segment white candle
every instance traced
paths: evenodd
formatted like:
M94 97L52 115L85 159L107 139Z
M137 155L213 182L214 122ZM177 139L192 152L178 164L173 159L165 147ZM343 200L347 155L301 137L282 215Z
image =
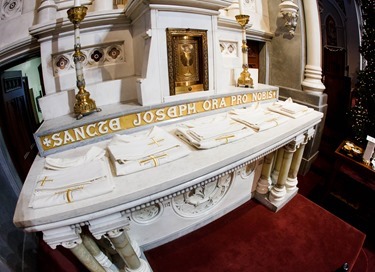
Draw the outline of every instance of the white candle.
M81 4L80 0L74 0L74 7L78 7L82 5Z
M241 16L243 14L244 14L243 0L239 0L239 8Z

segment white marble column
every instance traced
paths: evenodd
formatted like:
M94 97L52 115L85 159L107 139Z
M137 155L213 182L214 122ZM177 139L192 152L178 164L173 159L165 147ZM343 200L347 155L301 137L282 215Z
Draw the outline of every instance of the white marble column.
M278 202L282 200L283 200L286 195L286 182L289 171L291 165L293 154L296 150L296 148L294 144L289 144L283 147L284 152L283 153L281 166L277 181L270 191L269 196L269 200L272 202Z
M283 148L279 148L276 152L275 159L274 168L273 168L271 176L273 183L276 183L277 180L279 175L282 163L284 153L284 149Z
M321 29L318 10L318 6L317 1L310 1L304 0L303 3L305 14L306 36L306 51L307 56L306 61L305 71L304 75L305 77L302 83L302 87L304 91L319 94L323 93L325 87L321 80L322 80L322 52L321 33Z
M303 154L307 141L300 144L296 151L293 155L292 161L286 182L286 191L291 192L297 189L298 180L297 177L300 165L302 160Z
M107 232L108 236L116 250L125 262L126 266L126 271L131 272L147 272L151 271L151 270L147 262L142 259L140 259L136 252L133 248L129 238L125 230L123 229L118 229Z
M276 151L265 156L264 158L261 175L258 181L256 189L257 193L262 194L267 194L269 191L270 186L272 185L271 174L273 162L275 155Z
M85 266L89 271L96 272L106 272L102 266L99 263L91 254L87 249L82 243L74 243L66 242L68 243L63 243L63 246L67 248L79 259L81 263L85 265Z
M286 183L286 186L287 192L292 192L297 189L298 180L297 177L303 156L304 150L306 145L311 138L312 140L314 133L315 135L315 128L311 128L303 135L298 136L300 137L296 137L296 139L294 142L297 148L297 149L293 156L291 165Z
M104 269L107 272L119 272L119 270L99 248L94 239L92 239L89 235L83 234L81 237L84 245L90 253L98 262Z

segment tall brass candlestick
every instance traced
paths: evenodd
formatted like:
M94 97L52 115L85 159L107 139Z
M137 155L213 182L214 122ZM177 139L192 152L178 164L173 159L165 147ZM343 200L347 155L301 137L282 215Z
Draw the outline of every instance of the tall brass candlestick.
M73 55L75 65L76 75L76 85L79 91L76 95L76 101L74 105L74 112L77 116L77 120L81 119L84 116L92 113L101 111L101 109L96 107L96 104L94 100L90 98L90 93L85 90L85 81L83 73L82 60L85 57L81 51L80 36L80 22L85 18L87 11L87 7L83 6L75 6L67 11L69 20L74 24L74 43L75 41L74 49L75 51Z
M240 75L237 82L237 86L240 87L253 87L253 80L248 70L248 49L246 41L246 25L248 24L249 20L249 15L245 15L241 14L240 15L236 15L235 18L242 28L242 56L243 64L242 66L243 70Z

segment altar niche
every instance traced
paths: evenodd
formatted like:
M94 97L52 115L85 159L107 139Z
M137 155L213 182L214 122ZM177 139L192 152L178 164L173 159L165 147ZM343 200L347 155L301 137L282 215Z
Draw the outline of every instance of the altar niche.
M209 86L208 81L208 63L207 30L190 29L173 29L167 28L167 43L168 65L170 95L175 95L208 90Z

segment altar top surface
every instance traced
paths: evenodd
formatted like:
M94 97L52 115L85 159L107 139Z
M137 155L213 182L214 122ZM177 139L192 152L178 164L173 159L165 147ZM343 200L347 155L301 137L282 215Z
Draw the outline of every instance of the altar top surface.
M300 118L291 120L274 128L259 132L238 141L207 150L198 150L188 146L192 151L187 157L153 168L123 176L114 176L115 190L110 193L93 198L53 207L35 209L28 207L37 177L44 166L45 158L38 156L35 160L26 179L19 198L15 212L14 219L15 225L28 231L39 231L52 228L86 221L134 207L141 204L156 200L175 192L208 179L250 160L255 160L291 141L298 135L317 124L321 121L323 114L317 111L313 111ZM51 156L69 158L85 154L93 144L88 145L68 150ZM158 125L173 134L177 124L163 124ZM95 143L96 146L105 148L110 140L106 140ZM187 145L182 139L181 144Z

